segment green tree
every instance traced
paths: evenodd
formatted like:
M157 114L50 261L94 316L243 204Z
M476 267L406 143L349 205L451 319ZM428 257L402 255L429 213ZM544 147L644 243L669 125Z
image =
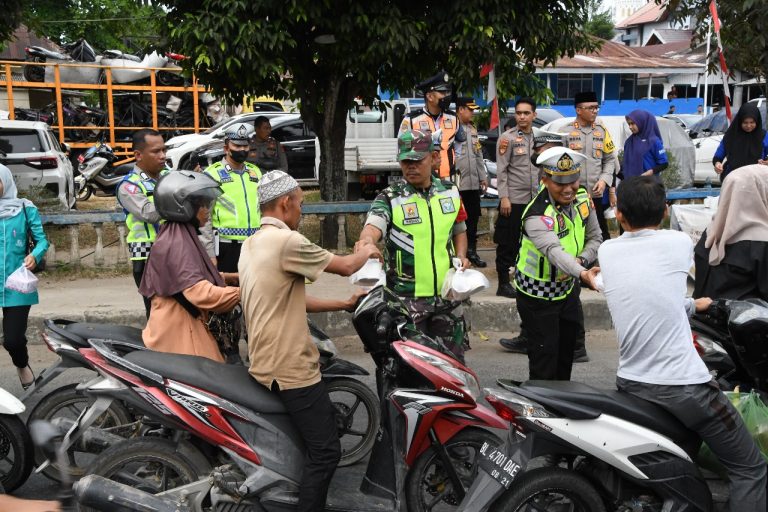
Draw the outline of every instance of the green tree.
M159 36L165 24L165 14L159 6L137 0L30 0L24 7L23 22L38 35L47 37L58 44L64 44L85 38L97 52L107 49L115 49L132 52L142 52L154 46L164 46L166 41Z
M602 7L600 0L587 0L588 20L584 28L587 33L602 39L609 40L613 39L615 34L614 29L614 24L609 10L601 11Z
M762 78L768 77L768 12L764 0L718 0L717 5L721 26L720 33L726 61L730 70L737 69ZM710 15L709 0L670 0L669 7L673 20L687 24L690 19L690 26L694 31L693 48L705 42L710 25L708 19ZM719 66L717 45L713 34L709 62L710 70L714 72ZM768 94L768 84L763 84L764 94Z
M345 200L344 144L347 112L356 97L371 100L380 89L407 92L419 81L444 68L461 91L473 91L486 82L478 77L481 64L494 61L500 98L528 92L530 81L522 80L535 72L534 61L550 64L562 55L593 47L595 43L575 27L583 26L588 17L582 0L528 0L511 3L500 0L462 2L393 0L382 2L352 0L160 0L168 7L169 43L176 50L195 57L187 64L215 93L237 101L247 94L264 94L299 100L301 116L317 135L320 143L320 184L322 200Z
M10 40L13 33L20 24L22 19L22 6L26 4L21 0L6 0L3 5L3 15L0 19L0 50L1 52Z

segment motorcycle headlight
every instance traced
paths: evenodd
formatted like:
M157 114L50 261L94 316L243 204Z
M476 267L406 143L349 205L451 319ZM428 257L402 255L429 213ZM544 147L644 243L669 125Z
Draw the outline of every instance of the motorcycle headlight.
M468 395L477 400L481 395L480 385L474 375L457 367L446 360L415 348L406 346L402 348L411 355L433 366L450 375L462 383L459 387Z

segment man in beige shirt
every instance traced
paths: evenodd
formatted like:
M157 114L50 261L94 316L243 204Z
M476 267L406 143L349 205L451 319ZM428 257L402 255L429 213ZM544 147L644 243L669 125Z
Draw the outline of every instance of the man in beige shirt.
M305 466L299 491L298 512L324 510L328 487L340 457L340 446L334 410L319 371L319 352L311 340L306 319L306 312L352 310L358 296L342 301L316 299L305 295L305 280L316 281L323 271L348 276L362 267L369 258L381 258L380 252L373 244L351 255L337 256L312 243L296 231L301 215L303 193L294 179L283 171L273 171L263 176L260 185L261 229L244 242L238 266L243 310L247 327L251 375L260 383L276 392L283 402L306 446Z

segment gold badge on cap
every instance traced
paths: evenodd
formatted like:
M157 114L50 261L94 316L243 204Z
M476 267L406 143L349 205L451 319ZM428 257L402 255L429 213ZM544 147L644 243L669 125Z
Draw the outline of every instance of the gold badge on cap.
M573 159L565 152L558 161L556 167L561 171L565 171L570 170L574 163Z

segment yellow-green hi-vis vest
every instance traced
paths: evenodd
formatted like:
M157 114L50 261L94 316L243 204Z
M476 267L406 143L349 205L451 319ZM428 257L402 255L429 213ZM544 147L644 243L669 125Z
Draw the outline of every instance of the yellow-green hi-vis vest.
M222 160L206 168L204 172L220 183L223 192L222 198L215 203L211 216L212 226L217 230L220 237L224 239L242 241L258 231L260 224L260 210L258 188L262 175L261 171L256 165L246 162L244 171L240 173L232 170L230 166Z
M411 186L391 187L387 193L390 202L392 215L392 225L386 241L386 255L389 284L398 295L408 297L434 297L440 294L445 275L451 267L451 259L454 254L452 238L453 228L461 206L458 188L451 184L433 178L433 184L428 197L415 191Z
M126 239L129 247L130 257L132 261L144 260L148 259L151 247L155 240L159 229L160 221L156 224L148 223L140 220L132 213L124 209L126 216L126 225L128 232ZM126 181L137 186L150 202L154 203L154 191L157 181L150 177L143 171L136 172L136 168L121 181ZM167 174L170 171L166 169L160 173L160 176Z
M575 278L560 270L549 262L545 255L540 252L526 235L524 228L526 219L535 216L548 217L552 222L552 229L557 236L564 250L575 257L579 255L585 244L586 232L586 224L592 205L587 191L583 188L579 188L574 202L571 207L575 214L573 220L560 210L550 201L548 191L544 187L525 210L522 219L521 245L516 265L515 286L522 293L530 297L548 300L562 300L566 298L575 285Z

